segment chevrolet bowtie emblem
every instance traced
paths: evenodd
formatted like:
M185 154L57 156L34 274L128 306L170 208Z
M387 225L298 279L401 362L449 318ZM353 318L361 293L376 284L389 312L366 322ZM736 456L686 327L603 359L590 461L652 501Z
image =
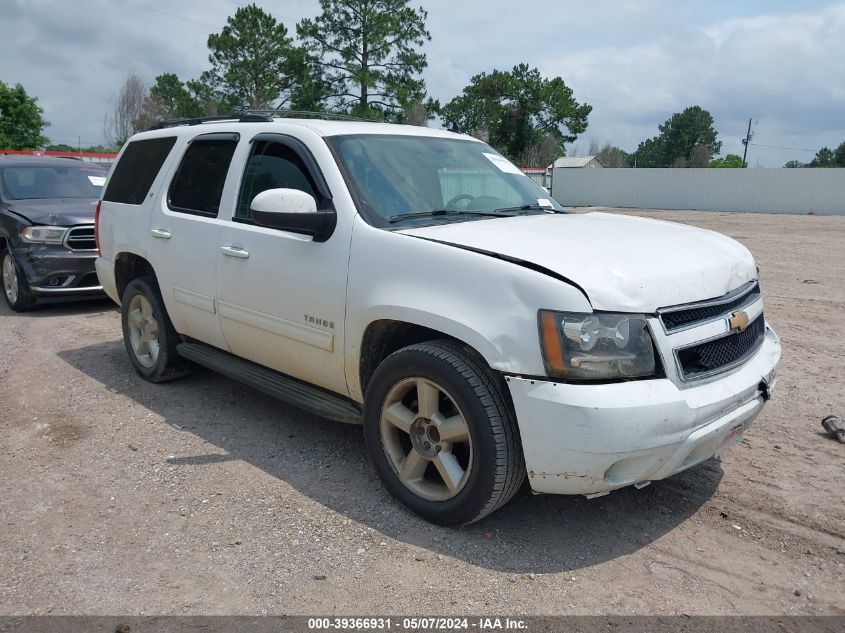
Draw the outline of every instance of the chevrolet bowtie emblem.
M747 313L743 311L737 311L732 313L728 320L730 329L732 331L742 332L749 326L749 319Z

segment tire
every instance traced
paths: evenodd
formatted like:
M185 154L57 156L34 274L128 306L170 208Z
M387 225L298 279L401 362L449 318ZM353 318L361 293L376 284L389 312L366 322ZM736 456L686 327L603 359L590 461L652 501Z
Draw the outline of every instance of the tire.
M479 520L507 503L519 489L525 477L525 465L516 421L503 381L480 360L452 341L445 340L413 344L392 354L378 366L368 385L364 409L364 432L369 455L384 485L396 499L414 513L433 523L449 526L465 525Z
M33 309L36 304L36 297L30 288L29 284L8 247L3 247L0 251L0 271L2 275L3 295L7 303L12 310L18 312L24 312Z
M177 354L176 347L181 340L179 335L175 330L167 314L156 279L151 276L143 276L131 280L123 293L121 305L121 318L125 348L132 364L139 375L151 382L158 383L180 378L190 373L191 364Z

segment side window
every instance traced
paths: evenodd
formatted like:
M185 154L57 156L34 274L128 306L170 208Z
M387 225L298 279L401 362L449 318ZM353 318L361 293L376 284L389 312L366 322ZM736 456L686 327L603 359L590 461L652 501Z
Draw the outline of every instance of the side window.
M250 205L255 196L264 191L276 188L287 188L296 189L307 193L315 198L318 208L323 208L328 205L319 192L307 167L297 152L284 144L270 141L256 141L252 152L247 162L239 196L235 217L242 219L250 219Z
M168 194L168 205L174 211L208 217L217 217L226 178L233 154L237 145L237 134L211 134L193 138L184 155L170 186Z
M104 201L115 202L136 205L142 204L163 164L175 143L177 137L165 137L130 142L115 168L103 197Z

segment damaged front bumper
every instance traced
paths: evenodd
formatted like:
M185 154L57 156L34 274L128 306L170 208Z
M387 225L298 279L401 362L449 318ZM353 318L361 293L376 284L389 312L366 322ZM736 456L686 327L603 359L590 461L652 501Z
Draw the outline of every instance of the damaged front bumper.
M608 384L569 384L510 376L506 377L516 412L531 488L538 493L597 495L629 485L640 486L675 474L710 458L742 439L742 433L758 415L774 386L781 353L780 340L768 326L760 350L739 368L703 384L681 389L668 379L643 380Z
M33 293L40 296L101 294L102 290L94 265L97 255L97 251L75 251L67 249L64 245L40 244L21 247L15 250L16 259L24 274Z

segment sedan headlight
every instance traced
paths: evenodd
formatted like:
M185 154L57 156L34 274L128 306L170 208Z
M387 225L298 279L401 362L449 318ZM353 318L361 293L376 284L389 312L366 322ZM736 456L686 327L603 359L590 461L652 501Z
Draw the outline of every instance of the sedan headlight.
M51 226L30 226L22 229L20 234L24 241L30 243L36 243L59 244L63 241L67 231L67 227Z
M656 370L653 344L644 316L618 313L569 313L541 310L539 314L540 335L547 375L575 380L636 378L654 375Z

